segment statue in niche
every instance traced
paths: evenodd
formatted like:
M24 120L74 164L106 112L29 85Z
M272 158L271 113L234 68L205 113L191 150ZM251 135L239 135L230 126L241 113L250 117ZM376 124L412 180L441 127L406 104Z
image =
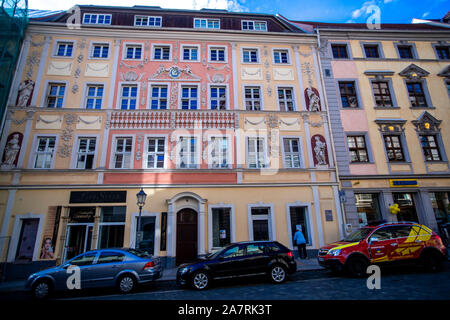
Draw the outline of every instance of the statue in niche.
M31 97L33 93L35 82L32 80L26 80L19 84L17 101L16 105L19 107L28 107L31 101Z
M326 144L325 140L322 136L318 135L315 135L312 139L312 143L315 156L314 161L315 165L326 165L328 164L326 148Z
M13 167L17 165L17 159L21 148L21 144L23 136L21 133L12 133L8 138L5 149L1 166L3 168L9 168Z
M308 87L305 91L305 96L307 107L308 110L314 112L321 111L320 100L319 95L317 89L316 89L312 87Z

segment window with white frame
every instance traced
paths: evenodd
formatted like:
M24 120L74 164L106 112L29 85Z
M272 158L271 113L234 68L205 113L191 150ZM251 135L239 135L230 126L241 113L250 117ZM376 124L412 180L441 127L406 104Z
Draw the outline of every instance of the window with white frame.
M151 109L167 109L167 99L168 89L167 85L152 85L151 88Z
M86 91L85 108L88 109L101 109L103 96L104 86L102 85L88 85Z
M153 49L153 60L170 60L170 46L154 46Z
M295 111L295 108L293 94L293 89L291 88L278 88L278 99L280 110L281 111Z
M209 164L211 168L229 168L228 149L229 151L228 144L228 137L211 137L209 144Z
M146 156L147 164L147 168L150 169L160 168L164 168L165 158L165 137L152 137L148 138L147 153L147 158Z
M212 216L212 247L217 248L222 247L230 243L231 243L231 208L211 208Z
M122 85L121 90L120 105L122 110L132 110L136 109L137 103L137 93L138 89L137 85Z
M267 23L264 21L253 21L243 20L242 23L242 30L262 31L267 31Z
M197 61L198 59L198 48L196 47L183 46L182 56L182 60L185 61Z
M193 136L183 136L179 137L178 146L178 151L177 164L179 168L198 168L197 145L197 138Z
M220 29L220 20L218 19L210 19L198 18L194 18L194 28L214 29Z
M100 58L98 59L104 58L108 58L109 56L109 44L101 43L94 43L92 46L91 54L91 58Z
M138 60L142 58L142 45L127 44L126 47L126 59L134 59Z
M131 137L119 137L115 139L114 162L114 168L119 169L127 169L131 167L132 153L132 146L133 142Z
M266 167L265 146L265 141L263 138L249 137L248 136L247 143L248 166L248 168L253 169L264 168Z
M242 53L243 55L243 62L246 63L257 63L258 61L258 49L243 49Z
M162 23L162 17L156 16L135 16L134 25L135 26L157 27L161 27Z
M55 55L55 56L60 57L72 57L74 44L75 43L71 42L58 41L57 44Z
M56 141L56 137L37 137L37 143L35 155L34 168L43 169L47 169L51 168L55 150Z
M270 207L251 207L251 220L253 232L252 237L253 235L253 241L264 241L271 240L272 235L271 234L270 210Z
M284 166L287 168L301 168L301 157L300 142L299 138L283 138L284 156Z
M221 47L211 47L209 50L209 60L212 62L225 62L225 48Z
M226 110L227 106L226 95L226 87L222 86L211 86L210 89L210 101L211 109L214 110L216 109L221 110Z
M94 163L95 154L96 146L96 137L81 137L78 139L77 160L76 165L76 169L93 169L95 164Z
M111 14L99 14L85 13L83 19L83 24L103 24L107 25L111 24Z
M66 85L63 83L49 83L47 91L47 97L45 106L49 108L62 108L63 106L65 94Z
M278 49L273 51L274 59L274 63L279 64L289 64L289 54L288 50L284 50Z
M193 86L182 86L181 99L181 108L184 109L197 109L198 97L198 88Z
M245 104L246 110L250 110L255 111L261 110L261 91L260 87L247 87L247 85L244 89L245 95Z

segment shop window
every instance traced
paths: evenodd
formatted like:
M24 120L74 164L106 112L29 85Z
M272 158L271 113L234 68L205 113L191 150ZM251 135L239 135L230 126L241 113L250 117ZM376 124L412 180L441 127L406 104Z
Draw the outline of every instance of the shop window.
M440 224L445 224L450 222L450 192L430 192L430 197L432 204L437 223Z
M400 211L397 215L397 220L400 221L406 221L419 222L413 197L413 194L409 193L393 193L393 197L394 203L395 203L399 205Z
M230 243L231 243L231 208L212 208L212 225L213 247L222 247Z
M142 233L142 238L138 246L141 250L148 252L148 253L153 255L155 250L155 229L156 217L152 216L143 216L145 217L141 217L140 230ZM139 221L136 221L136 228L138 224L137 222Z
M102 207L100 213L99 232L98 249L118 247L123 247L125 225L126 213L126 206L121 206L119 207Z
M381 215L379 203L378 194L366 194L356 193L355 196L356 204L359 220L360 227L362 227L376 221L381 221Z

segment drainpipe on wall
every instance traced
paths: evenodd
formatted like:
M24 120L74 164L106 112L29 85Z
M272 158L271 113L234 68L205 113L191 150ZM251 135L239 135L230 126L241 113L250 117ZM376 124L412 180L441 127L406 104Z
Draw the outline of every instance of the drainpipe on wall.
M338 183L338 189L340 209L339 211L342 221L341 232L343 235L347 235L346 228L346 223L347 225L346 218L344 212L344 207L340 197L340 184L339 171L335 149L333 136L333 132L331 126L331 121L329 112L329 108L326 91L325 83L323 78L324 76L322 68L320 53L320 35L319 28L315 28L317 36L318 46L317 54L318 58L318 65L320 73L320 82L321 80L324 95L325 105L327 106L327 110L328 128L330 133L331 147L336 173L336 179Z

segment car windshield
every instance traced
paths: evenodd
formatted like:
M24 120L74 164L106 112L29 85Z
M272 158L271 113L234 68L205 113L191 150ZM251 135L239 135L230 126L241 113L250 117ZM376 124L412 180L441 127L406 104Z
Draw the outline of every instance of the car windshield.
M138 257L142 258L151 257L152 255L151 253L146 250L140 249L128 249L127 251L132 254Z
M216 251L210 253L205 256L205 258L209 259L213 259L217 257L223 252L232 246L232 243L221 248Z
M362 228L358 230L357 230L349 235L341 241L348 242L357 242L361 241L366 238L373 229L371 228Z

